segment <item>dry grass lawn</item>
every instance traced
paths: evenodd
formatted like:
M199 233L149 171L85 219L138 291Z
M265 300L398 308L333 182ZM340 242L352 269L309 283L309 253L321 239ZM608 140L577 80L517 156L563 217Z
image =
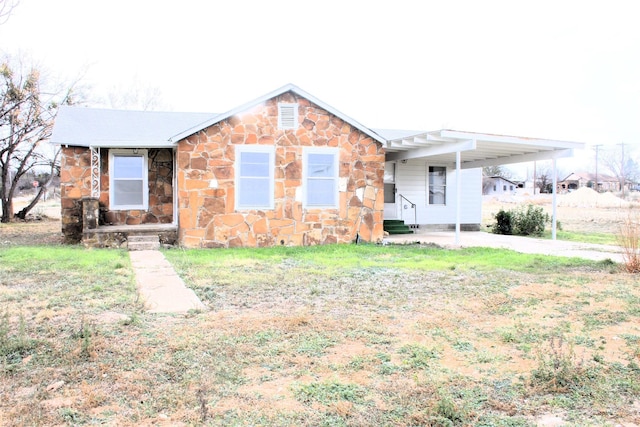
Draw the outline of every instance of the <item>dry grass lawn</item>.
M180 315L152 315L141 311L127 254L120 251L96 251L56 246L57 222L0 226L0 425L112 425L419 426L458 426L613 425L640 425L640 295L637 276L622 273L612 264L523 255L499 250L448 251L427 247L372 247L207 251L170 250L165 255L211 310Z

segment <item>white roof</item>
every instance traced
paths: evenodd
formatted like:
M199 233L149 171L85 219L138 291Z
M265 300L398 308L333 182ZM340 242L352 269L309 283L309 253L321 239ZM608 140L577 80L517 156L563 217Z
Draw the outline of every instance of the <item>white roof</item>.
M53 144L76 146L117 147L170 147L174 145L171 141L171 137L185 129L193 127L208 120L217 115L210 113L192 113L141 111L102 109L62 106L57 116L51 139Z
M499 135L442 129L438 131L425 132L403 131L378 131L388 137L385 147L387 161L399 161L420 158L429 158L430 163L448 165L456 162L456 152L460 153L461 167L464 169L561 158L573 156L573 149L584 149L585 143L546 139Z

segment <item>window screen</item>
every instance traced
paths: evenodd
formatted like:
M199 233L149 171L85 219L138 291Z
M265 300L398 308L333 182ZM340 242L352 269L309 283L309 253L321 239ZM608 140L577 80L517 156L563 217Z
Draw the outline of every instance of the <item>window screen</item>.
M306 159L306 205L312 207L336 207L338 198L337 183L338 178L337 153L333 150L325 153L313 152L307 152Z
M147 180L146 159L146 155L124 154L114 153L111 158L111 196L110 203L112 209L146 209L147 205L148 190L146 184Z
M273 201L273 156L271 152L262 151L258 152L242 150L238 152L238 165L237 200L236 204L238 208L268 208L272 207Z

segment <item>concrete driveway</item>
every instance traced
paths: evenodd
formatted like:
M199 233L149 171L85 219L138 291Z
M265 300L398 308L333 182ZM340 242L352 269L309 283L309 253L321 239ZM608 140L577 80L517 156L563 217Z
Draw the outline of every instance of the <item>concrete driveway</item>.
M608 259L618 263L623 262L622 253L622 247L556 240L517 236L509 236L483 232L460 232L459 246L455 244L455 233L451 231L443 232L419 232L415 234L403 235L391 235L384 238L385 242L398 244L415 242L426 243L432 243L447 248L472 247L485 247L502 248L524 253L586 258L598 261Z

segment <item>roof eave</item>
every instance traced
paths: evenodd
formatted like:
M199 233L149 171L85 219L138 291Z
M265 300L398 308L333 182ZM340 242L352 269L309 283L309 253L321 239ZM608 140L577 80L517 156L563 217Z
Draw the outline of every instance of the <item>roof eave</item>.
M77 143L73 142L51 141L51 144L63 146L87 147L106 148L126 148L130 149L159 148L174 148L175 143L168 141L141 141L138 140L134 141L94 141Z

